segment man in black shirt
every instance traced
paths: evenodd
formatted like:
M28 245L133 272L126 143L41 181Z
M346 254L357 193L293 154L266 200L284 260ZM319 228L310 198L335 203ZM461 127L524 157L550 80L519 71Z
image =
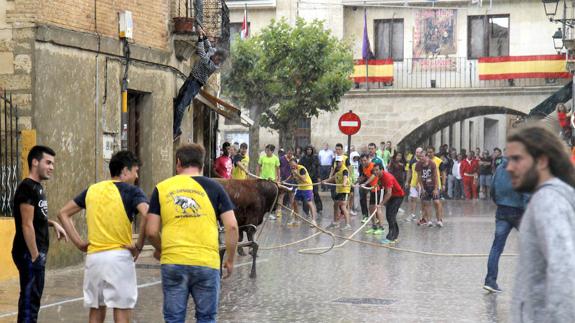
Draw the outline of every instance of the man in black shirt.
M62 227L56 222L48 219L48 206L44 189L40 182L51 178L54 167L55 152L50 148L43 146L34 146L30 151L27 158L28 166L30 170L29 176L20 183L15 193L13 204L15 227L15 234L12 251L13 260L19 272L20 288L20 293L18 305L18 322L37 322L37 318L44 286L46 257L49 247L49 236L48 227L53 226L55 230L58 240L63 238L68 240L66 233Z
M300 159L299 164L305 167L308 171L313 183L317 183L320 179L320 166L319 159L315 151L314 147L310 145L306 147L304 154ZM313 188L314 200L318 213L322 212L323 208L321 198L318 191L319 187L318 185L314 185ZM307 215L309 211L306 203L304 203L303 206L304 213Z

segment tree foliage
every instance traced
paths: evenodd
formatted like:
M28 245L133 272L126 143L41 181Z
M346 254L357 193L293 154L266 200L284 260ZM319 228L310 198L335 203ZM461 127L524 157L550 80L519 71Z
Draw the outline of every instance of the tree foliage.
M349 46L332 35L330 31L325 29L323 22L316 20L307 23L302 19L298 19L295 26L291 26L283 19L272 23L255 36L244 40L235 42L232 47L231 62L232 67L224 77L224 86L234 100L250 110L250 115L257 123L258 133L260 125L280 131L280 145L285 146L294 146L294 134L298 118L317 117L321 111L335 111L341 98L352 86L350 78L353 68L352 52Z

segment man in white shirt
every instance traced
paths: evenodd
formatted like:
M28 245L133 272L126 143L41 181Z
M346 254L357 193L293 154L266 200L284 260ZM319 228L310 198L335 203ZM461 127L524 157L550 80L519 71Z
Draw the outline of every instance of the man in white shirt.
M454 199L461 199L463 195L463 186L462 177L460 172L460 168L461 162L463 158L461 154L458 154L456 158L453 159L453 163L452 174L453 178L452 191L452 196L450 196Z
M334 157L334 153L333 151L329 149L329 147L328 143L324 143L324 149L320 150L318 154L318 156L320 164L320 176L321 180L327 179L329 177ZM326 191L327 189L326 187L322 185L322 191Z

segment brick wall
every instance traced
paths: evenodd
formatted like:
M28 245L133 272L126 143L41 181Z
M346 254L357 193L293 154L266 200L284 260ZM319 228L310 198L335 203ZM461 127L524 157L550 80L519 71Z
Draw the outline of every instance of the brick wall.
M103 35L118 38L118 12L124 10L132 11L134 27L134 40L137 44L166 50L168 46L170 11L171 0L156 0L152 1L144 0L54 0L47 1L29 0L15 0L14 10L9 11L9 21L18 22L29 20L34 20L40 23L46 23L77 31L94 32L97 22L97 31ZM93 20L96 13L97 21Z

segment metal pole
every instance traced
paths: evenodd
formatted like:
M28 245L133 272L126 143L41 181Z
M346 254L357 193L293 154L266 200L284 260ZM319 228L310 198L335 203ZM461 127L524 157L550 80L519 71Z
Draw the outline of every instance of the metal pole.
M351 135L348 135L348 141L347 150L347 154L348 158L350 157L351 141Z

